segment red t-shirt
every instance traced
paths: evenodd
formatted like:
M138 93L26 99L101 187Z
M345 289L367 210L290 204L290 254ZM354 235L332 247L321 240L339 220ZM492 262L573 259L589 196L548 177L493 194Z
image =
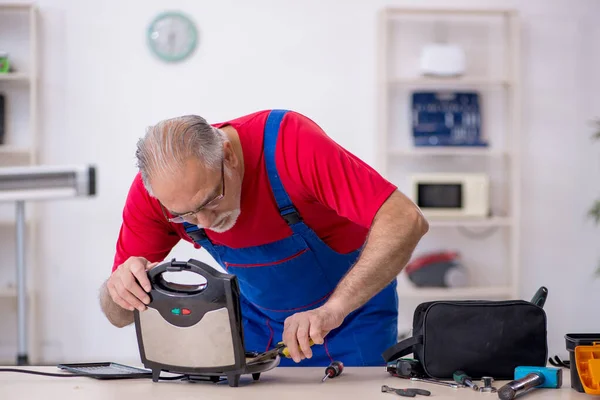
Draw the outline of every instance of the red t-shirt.
M276 147L276 164L283 186L305 222L326 243L334 250L343 253L354 251L364 243L373 219L379 208L397 187L386 180L372 168L335 142L313 121L299 113L289 112L283 118ZM238 133L243 151L245 168L240 202L241 212L235 225L228 231L221 233L205 230L212 243L238 248L261 245L283 239L291 234L291 230L280 215L269 183L264 159L263 142L264 126L270 110L266 110L214 125L215 127L232 126ZM134 179L129 191L123 211L123 219L117 243L113 271L131 256L144 257L152 262L162 261L181 238L193 243L192 239L186 234L182 224L171 223L167 221L157 200L148 194L138 173Z

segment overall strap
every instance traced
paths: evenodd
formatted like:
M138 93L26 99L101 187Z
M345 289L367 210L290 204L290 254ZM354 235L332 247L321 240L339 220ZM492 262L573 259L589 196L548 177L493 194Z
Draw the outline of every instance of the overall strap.
M212 244L208 238L204 229L200 228L196 225L184 221L184 228L186 232L194 241L197 244L208 250L212 248Z
M264 136L264 149L266 168L271 187L281 215L289 225L293 225L302 221L300 216L284 188L280 180L276 166L276 153L277 141L281 122L284 116L289 111L285 110L272 110L269 115L265 125Z

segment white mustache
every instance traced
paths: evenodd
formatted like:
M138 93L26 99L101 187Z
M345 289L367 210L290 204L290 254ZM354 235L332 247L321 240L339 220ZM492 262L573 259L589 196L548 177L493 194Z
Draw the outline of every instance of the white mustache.
M212 227L216 227L218 226L229 217L230 213L225 213L227 214L223 214L210 226Z
M207 229L220 233L224 232L232 227L235 223L240 213L239 210L235 210L221 214L215 221L211 226L211 227ZM230 226L224 227L227 229L223 229L220 225L222 225L228 218L233 220L229 222L233 222Z

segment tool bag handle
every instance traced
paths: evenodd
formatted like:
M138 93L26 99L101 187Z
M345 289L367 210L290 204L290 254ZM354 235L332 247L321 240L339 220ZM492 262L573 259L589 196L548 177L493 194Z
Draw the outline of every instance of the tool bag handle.
M170 262L166 262L156 266L148 271L148 277L153 286L157 286L165 290L177 293L198 293L203 292L208 286L222 284L223 278L230 276L220 272L206 264L197 260L191 259L187 261L178 261L174 258ZM181 272L186 271L195 273L205 278L206 284L183 284L173 283L166 280L162 276L164 272Z
M398 359L414 352L413 346L418 345L423 343L423 335L418 335L403 340L395 345L385 350L382 354L382 356L386 362L389 362Z

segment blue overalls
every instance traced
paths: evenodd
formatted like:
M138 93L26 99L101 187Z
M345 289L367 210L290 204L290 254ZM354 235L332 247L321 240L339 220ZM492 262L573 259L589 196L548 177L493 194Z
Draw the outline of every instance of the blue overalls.
M325 303L341 279L358 258L360 249L347 254L341 254L331 249L302 220L282 185L276 168L275 153L280 124L286 110L272 110L267 120L264 133L264 154L269 181L281 215L293 231L291 236L275 242L253 247L234 249L212 243L203 230L192 224L185 223L185 230L195 242L205 248L226 271L237 276L240 288L243 320L244 340L246 351L262 352L272 348L282 339L283 325L286 318L296 313L319 307ZM290 359L281 359L281 366L326 366L333 360L340 360L347 366L362 366L385 365L381 353L389 347L397 343L397 303L396 282L395 280L361 308L348 315L340 327L332 331L326 336L324 345L313 345L313 357L296 364Z

